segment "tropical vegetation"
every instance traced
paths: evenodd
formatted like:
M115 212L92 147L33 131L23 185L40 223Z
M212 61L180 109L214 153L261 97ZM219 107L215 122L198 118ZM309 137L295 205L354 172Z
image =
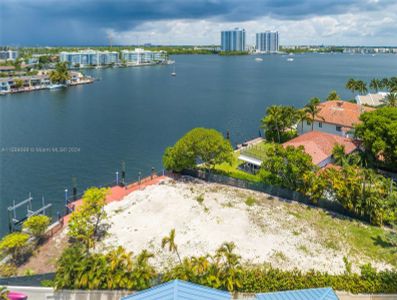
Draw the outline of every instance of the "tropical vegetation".
M167 170L180 171L184 169L194 168L198 164L202 164L204 167L212 169L216 164L225 163L231 164L233 160L233 149L229 141L223 137L221 133L213 129L199 128L195 128L178 140L175 145L166 149L163 158L163 165Z
M366 151L379 165L392 170L397 170L397 107L385 107L372 111L363 113L360 117L361 123L355 126L355 136L362 141Z
M71 214L68 229L68 234L72 242L75 242L82 245L84 249L88 252L93 249L98 241L105 236L108 227L107 220L107 214L104 208L106 201L106 197L108 193L108 188L98 188L94 187L85 191L85 192L82 198L82 205Z
M25 233L16 232L9 234L2 238L0 242L0 253L3 255L10 255L13 262L17 264L23 262L28 254L30 250L28 241L29 239L29 235Z
M46 231L49 225L51 220L48 216L42 215L36 215L28 218L23 224L23 229L27 231L27 232L37 240L41 240L43 238Z
M8 296L9 291L8 291L6 287L0 286L0 300L7 300L9 299Z
M68 66L66 62L60 63L62 62L60 62L56 64L55 69L50 72L49 77L52 83L60 83L65 84L70 78L69 72L68 70Z

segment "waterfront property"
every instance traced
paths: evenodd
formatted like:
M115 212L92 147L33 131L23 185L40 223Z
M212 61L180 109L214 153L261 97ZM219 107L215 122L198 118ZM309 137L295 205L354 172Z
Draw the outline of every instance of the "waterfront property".
M332 152L334 147L337 145L343 145L346 156L357 150L358 146L356 142L349 138L340 136L340 135L331 134L319 131L312 131L303 134L291 140L284 143L283 144L284 147L291 146L296 147L303 146L306 153L310 155L314 164L322 168L329 164L333 162Z
M141 48L135 48L135 50L122 50L121 53L121 60L126 62L126 64L137 65L147 64L158 63L163 63L167 61L167 53L164 51L153 51L145 50Z
M41 70L37 75L29 76L8 77L0 78L0 95L4 94L24 92L46 89L51 88L51 81L49 77L50 70ZM75 85L91 83L94 82L92 78L84 76L82 73L74 71L69 71L70 79L66 83L66 85Z
M113 64L117 64L119 61L119 53L116 51L100 51L89 49L85 50L74 52L60 52L59 56L60 62L66 62L70 64L70 65L74 67L95 66L108 66Z
M373 108L368 107L345 101L338 100L336 101L328 101L318 104L319 112L315 117L313 124L308 120L300 122L297 127L299 135L314 130L348 137L353 135L354 124L360 123L359 119L360 115L364 112L373 110Z
M369 93L366 95L357 95L355 98L358 104L363 105L373 106L374 107L382 105L384 100L388 94L389 93L383 92L380 92L376 93Z
M277 53L279 50L279 33L277 32L267 31L265 32L257 33L256 36L256 51L262 53Z
M0 60L7 61L9 60L14 61L18 58L19 54L19 52L14 50L4 50L0 51Z
M245 29L238 28L234 28L236 29L221 32L221 51L245 51L246 47L246 34Z

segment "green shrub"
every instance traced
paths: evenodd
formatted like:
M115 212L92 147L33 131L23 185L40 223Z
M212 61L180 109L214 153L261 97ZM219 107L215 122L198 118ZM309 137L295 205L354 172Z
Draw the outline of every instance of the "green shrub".
M41 239L45 233L50 223L50 219L48 216L42 215L35 215L37 216L32 216L27 219L23 224L23 229L24 229L30 234L37 239Z
M0 277L11 277L17 274L17 267L13 264L7 263L5 264L0 264Z
M252 206L256 204L256 199L250 196L245 200L245 204L248 206Z
M200 204L202 204L204 201L204 194L200 194L200 195L196 197L197 202Z
M5 236L0 242L0 250L3 254L7 255L11 255L12 259L17 263L22 262L26 257L29 251L29 242L28 244L29 235L25 233L15 232Z
M0 286L0 300L8 300L8 289L7 291L6 287L4 287Z

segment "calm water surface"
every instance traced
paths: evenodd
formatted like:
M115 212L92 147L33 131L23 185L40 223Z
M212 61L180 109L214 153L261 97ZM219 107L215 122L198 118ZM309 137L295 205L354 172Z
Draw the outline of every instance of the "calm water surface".
M343 88L349 76L369 81L373 77L397 76L397 55L327 55L310 54L295 56L294 62L287 62L284 56L264 56L264 62L256 62L252 56L231 57L209 56L175 56L177 77L170 77L173 66L161 66L134 68L91 70L85 72L102 80L93 84L54 91L44 91L4 96L0 97L0 194L0 236L6 232L8 223L6 208L14 200L23 200L30 192L38 203L44 194L46 200L54 204L53 214L62 209L64 189L71 189L73 175L77 178L79 192L89 186L106 184L112 182L116 170L120 170L120 161L125 160L128 180L137 179L139 171L147 175L152 167L161 170L161 158L164 148L172 144L187 131L197 126L212 127L224 133L230 129L232 141L236 143L258 135L259 121L264 114L266 107L273 104L289 104L298 107L303 106L311 96L326 97L330 90L336 89L341 96L351 98L351 93ZM11 152L9 147L36 147L41 148L28 152ZM77 152L63 153L61 147L75 147ZM41 149L52 152L36 152Z

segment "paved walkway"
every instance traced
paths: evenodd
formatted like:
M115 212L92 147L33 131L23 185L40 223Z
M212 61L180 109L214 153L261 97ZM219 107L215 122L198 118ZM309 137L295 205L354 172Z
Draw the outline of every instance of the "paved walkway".
M166 178L166 176L155 176L142 179L140 182L136 182L125 187L115 186L111 187L108 195L106 198L106 203L110 203L115 201L119 201L129 194L135 191L157 183ZM74 209L78 209L82 204L82 198L71 203L68 207L74 207ZM63 218L64 224L68 223L70 217L70 213Z

